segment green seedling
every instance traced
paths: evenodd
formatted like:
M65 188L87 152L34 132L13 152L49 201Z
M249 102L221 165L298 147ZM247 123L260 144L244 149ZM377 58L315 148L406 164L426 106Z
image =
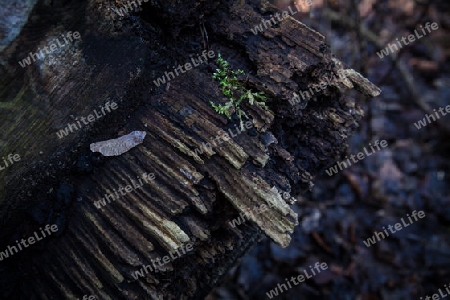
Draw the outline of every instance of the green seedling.
M249 104L252 105L256 104L265 109L265 110L269 110L269 109L265 102L269 99L263 92L253 92L245 87L242 80L238 79L238 75L245 75L244 71L239 69L237 70L232 70L230 64L218 54L217 62L219 67L213 75L213 78L219 81L220 89L224 95L228 97L230 100L223 105L217 105L210 100L210 103L217 113L226 115L230 120L231 118L230 111L234 110L240 121L241 130L244 130L244 123L242 120L242 116L248 117L244 110L242 110L240 106L243 100L248 100Z

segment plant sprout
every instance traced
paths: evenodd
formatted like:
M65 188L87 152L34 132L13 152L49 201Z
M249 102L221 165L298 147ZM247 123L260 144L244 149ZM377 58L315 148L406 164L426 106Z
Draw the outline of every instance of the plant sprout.
M213 75L213 78L219 81L221 92L230 99L223 105L219 104L217 105L210 100L210 103L217 113L226 115L231 120L230 110L233 108L240 121L241 130L244 130L242 116L244 116L249 119L247 114L240 108L241 102L247 99L250 105L256 104L269 111L269 109L265 102L269 98L262 92L253 92L250 90L246 89L241 80L236 77L240 74L243 75L245 74L243 70L232 70L230 64L218 54L217 62L219 67Z

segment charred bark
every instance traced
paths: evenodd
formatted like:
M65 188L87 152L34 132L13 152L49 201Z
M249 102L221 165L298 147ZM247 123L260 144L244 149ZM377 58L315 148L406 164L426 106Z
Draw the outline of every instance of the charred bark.
M57 224L59 232L0 262L1 294L9 299L75 299L87 294L102 299L202 299L222 276L264 233L281 246L287 247L298 217L290 208L295 195L310 188L315 174L335 161L346 147L346 142L363 113L353 100L342 96L342 89L356 88L372 98L380 91L353 70L345 70L346 77L339 82L336 77L342 67L329 51L323 36L290 17L256 35L250 29L264 21L260 11L276 11L267 4L262 9L257 1L244 3L227 1L151 1L140 6L143 11L119 18L114 12L124 1L113 3L92 0L87 2L38 1L17 37L2 40L6 47L0 55L2 78L0 85L0 138L3 154L20 153L21 161L0 173L0 181L3 188L0 197L1 239L0 250L15 244L15 240L31 236L46 224ZM176 65L188 63L205 48L220 54L235 68L244 69L248 76L243 82L248 89L264 92L272 98L269 112L256 105L243 105L251 121L251 128L212 148L202 147L220 134L236 130L237 122L216 113L208 101L226 102L211 74L216 69L214 58L173 79L165 86L158 86L152 82ZM119 156L105 157L90 152L89 143L116 138L135 130L146 131L146 136L142 144ZM67 31L79 31L82 38L23 68L17 62ZM166 264L162 272L152 272L139 280L133 277L134 271L189 244L193 244L193 250ZM117 103L118 108L60 138L55 134L69 123L76 123L109 101ZM129 192L98 208L93 203L140 179L143 173L154 173L156 178ZM249 221L234 228L227 222L264 204L271 208L259 214L248 214ZM290 102L297 92L310 89L317 91L309 98ZM322 83L328 88L317 89Z

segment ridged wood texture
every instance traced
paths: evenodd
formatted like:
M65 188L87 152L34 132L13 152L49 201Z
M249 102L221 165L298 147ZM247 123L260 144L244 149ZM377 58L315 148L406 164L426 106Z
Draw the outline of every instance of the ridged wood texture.
M22 107L22 120L0 123L1 132L21 132L15 136L1 136L10 149L24 149L23 161L28 162L0 178L6 188L1 194L2 235L9 238L15 232L25 237L37 229L36 208L44 203L54 210L38 224L49 222L60 224L62 235L43 241L38 253L31 246L24 256L16 255L0 267L3 283L18 291L12 295L30 299L75 299L92 294L101 299L201 299L234 262L260 237L260 231L283 247L289 246L290 235L298 223L297 214L290 208L291 194L309 188L317 171L334 161L346 146L346 141L363 113L353 101L342 97L338 88L352 88L354 83L373 97L379 91L362 79L340 82L314 96L316 100L291 106L288 102L294 92L318 84L326 77L331 78L341 67L328 50L323 36L291 18L282 21L279 27L267 29L263 34L253 35L249 29L263 21L262 15L247 4L215 1L214 9L206 12L203 21L208 24L210 47L237 62L249 73L247 87L262 90L273 98L274 114L255 106L243 105L254 126L254 131L249 130L200 154L194 151L221 133L235 128L230 121L214 112L208 101L222 102L226 100L211 76L214 65L196 68L170 82L170 88L155 89L151 81L164 73L165 66L155 70L141 59L150 55L160 45L122 36L112 40L104 36L89 37L97 18L107 18L107 13L95 15L94 2L68 5L65 13L86 13L88 17L81 21L83 42L70 56L61 57L61 64L49 69L44 65L17 69L17 59L27 51L20 51L1 68L12 72L1 83L5 103L15 103L14 109ZM121 156L104 158L83 174L79 167L85 157L92 166L95 157L88 153L89 143L118 137L135 130L146 131L144 142ZM55 131L64 126L72 113L85 116L110 97L118 103L119 109L90 126L71 134L62 141L55 142ZM161 257L189 243L194 244L194 250L166 265L164 271L136 280L130 274L157 257ZM154 173L156 178L99 209L93 204L107 194L136 180L144 173ZM65 208L57 210L51 196L62 182L74 187ZM250 214L246 223L233 229L228 221L263 204L273 207L260 214ZM24 41L31 35L30 22L18 39ZM2 103L0 115L3 119L10 112ZM279 141L271 144L263 141L273 134ZM115 53L108 55L104 44L112 45ZM4 86L13 82L12 92L7 93ZM182 5L194 7L196 1L187 1ZM11 47L17 49L23 47L16 41Z

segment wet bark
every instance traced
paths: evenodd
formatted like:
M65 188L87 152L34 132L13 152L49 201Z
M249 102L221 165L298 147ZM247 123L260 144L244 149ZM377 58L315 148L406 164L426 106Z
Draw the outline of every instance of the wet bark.
M346 147L346 142L363 113L353 100L342 96L342 89L356 88L372 98L380 91L351 69L344 72L349 76L340 81L335 78L342 66L329 51L323 36L290 17L256 35L250 30L263 21L262 12L275 12L274 8L256 1L246 3L226 1L166 1L142 3L140 12L119 18L113 11L121 6L101 1L77 2L37 1L18 36L2 42L7 45L1 54L0 109L0 138L2 154L17 153L22 159L0 173L1 251L21 238L27 238L47 224L57 224L58 232L0 262L1 294L9 299L74 299L93 294L100 299L202 299L234 263L264 234L283 247L288 246L291 232L298 223L296 214L290 207L295 195L310 188L315 174L334 162ZM190 62L205 50L220 53L235 68L243 69L249 76L241 80L248 89L265 92L271 99L269 112L256 105L242 105L250 118L250 128L238 134L236 119L230 120L216 113L208 101L227 102L211 75L216 67L214 58L174 78L166 85L157 86L153 81L175 67ZM90 151L89 143L116 138L136 130L145 131L147 135L142 143L121 156L103 157ZM70 31L79 31L81 38L23 68L17 62ZM132 275L136 270L191 243L194 249L164 265L163 272L151 272L143 278L135 279ZM203 144L226 132L235 134L229 140L205 149ZM312 98L288 102L298 93L312 88ZM98 208L93 204L108 194L116 195L114 201ZM245 213L249 220L234 228L227 222ZM132 182L139 182L144 173L154 173L156 179L145 181L138 189ZM61 139L57 134L69 124L80 125ZM81 120L95 112L102 116L87 124ZM263 204L271 207L260 214L247 214ZM107 101L117 103L117 109L104 110ZM128 185L134 188L129 192L118 191Z

